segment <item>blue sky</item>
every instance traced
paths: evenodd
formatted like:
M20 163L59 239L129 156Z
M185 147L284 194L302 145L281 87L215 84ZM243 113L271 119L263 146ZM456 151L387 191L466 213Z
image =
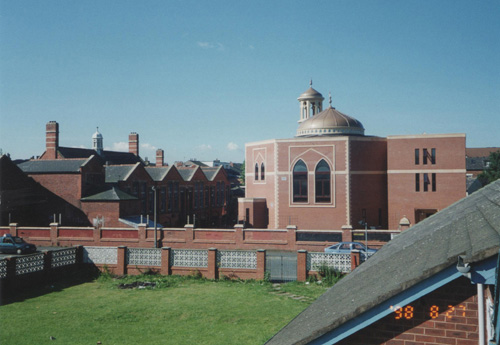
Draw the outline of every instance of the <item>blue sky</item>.
M0 149L15 159L40 155L45 150L45 124L52 119L60 123L60 146L91 147L91 137L97 126L103 135L105 149L127 150L128 133L140 133L140 154L153 160L155 148L163 148L167 163L194 158L201 160L244 161L244 143L268 139L294 137L299 117L298 96L307 89L312 77L313 87L325 95L325 108L331 91L336 109L362 121L368 135L379 136L428 133L467 133L467 147L500 146L500 3L496 1L399 1L152 1L50 1L0 1Z

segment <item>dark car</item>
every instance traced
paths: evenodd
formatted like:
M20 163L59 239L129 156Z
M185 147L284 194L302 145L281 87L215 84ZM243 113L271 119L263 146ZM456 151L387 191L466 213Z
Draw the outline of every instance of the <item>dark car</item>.
M25 242L21 237L13 236L9 234L6 234L0 238L0 253L9 253L20 254L31 253L36 252L36 245Z
M369 256L373 254L377 251L376 249L368 248L365 247L365 245L359 242L341 242L334 245L328 247L324 249L324 252L331 253L349 253L354 250L358 250L363 253L367 253Z

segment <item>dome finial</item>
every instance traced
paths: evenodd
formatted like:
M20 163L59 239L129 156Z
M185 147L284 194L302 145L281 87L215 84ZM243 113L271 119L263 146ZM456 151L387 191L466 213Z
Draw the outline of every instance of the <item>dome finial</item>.
M312 87L313 82L312 81L312 77L310 80L310 87Z

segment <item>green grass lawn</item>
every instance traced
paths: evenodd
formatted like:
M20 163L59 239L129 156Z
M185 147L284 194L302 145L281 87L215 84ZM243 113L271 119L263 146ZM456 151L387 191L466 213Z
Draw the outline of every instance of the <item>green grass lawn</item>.
M328 288L313 283L308 285L300 283L283 284L278 287L266 282L212 281L190 277L139 276L120 279L102 276L96 280L72 286L54 286L50 292L38 296L18 297L16 301L0 307L0 343L4 345L79 344L153 344L262 344L306 307ZM117 284L135 281L156 281L157 288L135 289L119 289Z

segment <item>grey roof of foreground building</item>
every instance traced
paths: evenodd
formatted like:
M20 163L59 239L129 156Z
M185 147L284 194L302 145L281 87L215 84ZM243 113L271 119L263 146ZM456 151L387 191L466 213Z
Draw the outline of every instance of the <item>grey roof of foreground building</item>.
M90 159L87 158L83 159L75 159L53 160L31 160L18 164L18 166L23 172L28 174L43 173L79 173L81 167Z
M335 329L385 301L451 266L456 264L458 255L465 255L465 262L474 263L496 255L500 248L500 179L410 228L381 248L375 255L341 280L325 293L268 341L268 345L306 344Z

